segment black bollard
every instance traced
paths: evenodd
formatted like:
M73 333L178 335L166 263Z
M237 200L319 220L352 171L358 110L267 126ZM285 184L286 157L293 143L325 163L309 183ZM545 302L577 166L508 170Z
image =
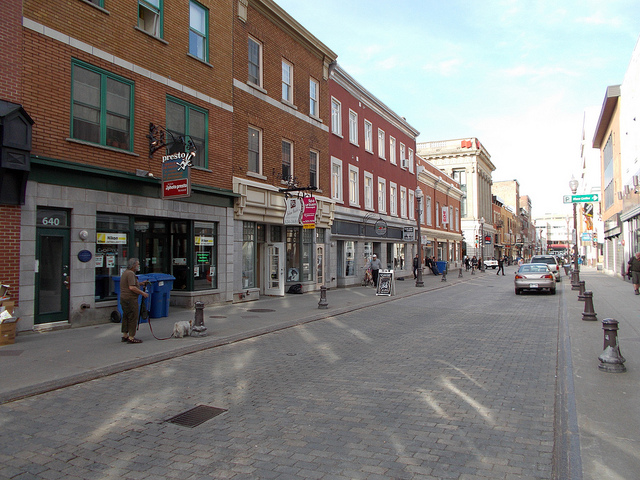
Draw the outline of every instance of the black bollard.
M600 361L599 369L607 372L616 373L621 373L626 371L626 367L624 366L625 358L621 355L617 337L618 323L615 319L605 319L602 321L604 333L604 352L598 357Z
M193 325L191 329L190 336L207 336L207 328L204 323L204 303L197 301L195 304L195 312Z
M579 284L579 291L578 300L580 301L584 301L585 299L584 292L585 294L585 281L580 281Z
M572 286L572 290L579 290L580 286L579 283L580 283L579 272L576 270L574 270L574 276L571 284Z
M320 299L318 303L318 308L321 309L326 309L328 308L328 304L326 296L326 293L327 289L324 285L320 287Z
M459 270L459 273L458 278L463 278L462 269L461 267Z
M446 276L447 271L446 268L443 272L441 280L441 282L445 282L447 281Z
M584 311L582 316L582 320L589 321L596 321L597 319L594 310L592 296L593 298L593 291L584 291L584 297L585 306Z

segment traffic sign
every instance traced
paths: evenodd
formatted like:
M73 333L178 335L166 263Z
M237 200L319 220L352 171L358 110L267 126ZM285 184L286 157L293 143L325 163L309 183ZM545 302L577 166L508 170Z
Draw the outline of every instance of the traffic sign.
M588 194L586 195L567 195L563 196L563 203L567 204L568 203L590 203L599 201L599 194Z

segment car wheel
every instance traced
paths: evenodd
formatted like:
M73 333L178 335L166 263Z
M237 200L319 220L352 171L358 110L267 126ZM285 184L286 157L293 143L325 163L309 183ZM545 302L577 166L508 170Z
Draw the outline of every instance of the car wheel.
M520 295L520 291L517 287L515 290L515 293L516 295Z
M552 288L550 291L551 295L556 295L556 288Z

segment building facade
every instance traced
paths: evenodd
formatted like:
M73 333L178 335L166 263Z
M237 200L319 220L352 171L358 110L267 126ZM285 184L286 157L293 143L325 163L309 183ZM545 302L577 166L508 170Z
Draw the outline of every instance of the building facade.
M477 138L460 139L430 142L421 142L417 144L418 154L435 165L458 184L463 194L461 200L461 227L464 238L464 242L462 246L462 255L481 257L486 258L494 256L495 249L494 240L496 231L493 223L491 186L492 182L492 173L495 169L488 151ZM476 235L484 240L476 246L475 241Z
M377 255L384 267L396 270L398 275L411 270L411 261L416 252L413 230L416 225L415 215L416 165L415 154L417 131L403 118L388 108L338 65L332 67L330 80L331 128L329 143L331 174L330 196L335 203L335 213L331 233L331 248L333 255L331 284L343 286L361 283L365 269L373 254ZM409 229L413 235L406 235Z

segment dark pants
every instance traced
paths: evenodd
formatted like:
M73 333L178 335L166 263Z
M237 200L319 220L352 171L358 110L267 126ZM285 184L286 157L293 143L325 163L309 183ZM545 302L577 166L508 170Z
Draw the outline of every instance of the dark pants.
M378 280L378 276L379 270L377 269L371 269L374 286L378 287L377 286Z
M498 270L496 274L498 275L500 272L501 271L502 271L502 275L504 275L504 266L503 264L499 264Z
M137 296L136 298L121 298L120 301L123 312L121 332L123 333L127 333L129 337L134 338L138 324L139 308Z

